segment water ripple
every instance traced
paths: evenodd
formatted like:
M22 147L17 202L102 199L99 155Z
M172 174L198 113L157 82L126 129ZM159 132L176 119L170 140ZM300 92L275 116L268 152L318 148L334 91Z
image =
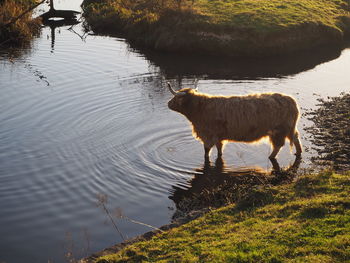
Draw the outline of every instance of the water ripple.
M118 207L129 216L147 223L158 226L169 222L172 212L167 208L174 205L168 196L174 186L186 189L190 187L190 180L194 175L203 173L203 146L192 137L191 128L186 118L167 109L167 101L172 97L161 82L162 77L161 70L149 62L139 53L130 51L125 40L91 36L84 42L64 28L56 30L55 47L51 48L51 32L47 28L34 45L34 49L14 63L0 63L0 189L0 236L9 238L0 239L0 247L9 252L0 256L0 261L28 262L30 251L44 251L40 259L32 262L46 262L51 257L56 262L63 262L63 252L56 248L61 248L67 231L72 231L77 236L82 228L89 228L94 252L119 241L110 227L105 225L105 216L96 205L98 193L108 195L108 207L112 210ZM296 97L303 107L317 104L312 94L316 89L326 97L330 84L323 71L316 70L300 76L281 79L235 80L202 79L199 86L201 91L214 94L245 94L250 92L273 91L288 93ZM268 145L249 145L236 143L228 145L224 153L227 169L236 170L241 167L258 166L269 169L271 165L267 159L270 149ZM348 90L347 62L343 59L339 61L343 71L328 66L337 76L337 84L332 93ZM149 230L123 222L121 226L128 236L133 236ZM279 156L281 166L288 165L292 156L287 145ZM193 78L182 81L183 86L192 86ZM78 239L78 251L84 241ZM13 253L19 247L28 248ZM50 82L48 87L43 79ZM306 124L302 118L300 125ZM211 157L215 159L215 149Z

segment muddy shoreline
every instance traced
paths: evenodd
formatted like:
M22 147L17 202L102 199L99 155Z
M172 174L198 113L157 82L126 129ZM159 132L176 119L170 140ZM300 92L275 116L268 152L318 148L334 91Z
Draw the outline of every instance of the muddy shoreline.
M323 167L327 166L337 171L345 171L350 169L350 94L344 93L337 97L329 97L326 99L319 99L318 109L306 113L306 117L313 122L312 126L307 128L307 130L311 135L312 148L318 153L311 160L317 165Z

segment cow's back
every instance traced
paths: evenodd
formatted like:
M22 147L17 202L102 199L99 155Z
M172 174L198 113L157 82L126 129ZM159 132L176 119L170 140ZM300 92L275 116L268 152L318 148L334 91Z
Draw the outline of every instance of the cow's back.
M294 129L295 124L299 114L296 103L291 97L282 94L274 93L269 94L257 94L245 96L233 96L231 97L217 96L207 99L201 109L201 120L194 124L194 129L198 136L213 137L223 140L227 140L251 142L259 139L265 136L268 136L271 131L276 128L283 129Z

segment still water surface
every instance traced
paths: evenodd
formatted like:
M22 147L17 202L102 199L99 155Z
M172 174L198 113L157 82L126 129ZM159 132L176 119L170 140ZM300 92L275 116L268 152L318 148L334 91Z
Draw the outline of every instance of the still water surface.
M211 94L244 94L269 91L286 93L295 97L304 113L308 109L315 108L317 98L338 95L350 91L350 49L344 49L342 53L323 50L310 54L266 61L219 59L170 55L133 49L124 39L95 36L90 35L83 39L66 27L55 29L55 38L53 42L51 28L44 28L41 37L35 40L32 48L20 51L21 55L9 59L7 51L3 52L0 61L0 262L63 262L67 252L72 251L76 259L122 241L96 203L98 194L105 194L108 198L107 207L112 211L117 208L129 217L158 227L170 222L176 206L171 199L174 188L189 189L192 176L203 173L203 146L193 139L188 121L182 116L167 109L167 102L172 96L164 86L164 79L172 81L176 87L192 87L195 79L199 79L199 90ZM224 153L225 170L232 171L254 167L266 170L272 169L267 157L271 149L267 144L251 145L235 143L227 146ZM149 231L146 227L119 220L118 225L126 236L131 237ZM294 160L287 144L277 157L281 167L288 167ZM311 124L303 116L298 125L304 146L309 149L308 135L302 128ZM312 165L309 159L314 153L307 150L303 155L302 168ZM77 33L82 34L79 25L73 28ZM213 150L212 161L216 154Z

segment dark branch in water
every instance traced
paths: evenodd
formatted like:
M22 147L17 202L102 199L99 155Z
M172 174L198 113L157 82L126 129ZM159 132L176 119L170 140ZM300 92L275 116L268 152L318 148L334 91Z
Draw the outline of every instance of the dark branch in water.
M117 216L122 219L124 219L132 223L148 227L152 229L157 230L161 232L165 232L164 231L158 228L148 224L132 219L127 216L123 214L122 213L120 209L118 209L118 211Z
M125 238L121 231L118 227L116 223L113 218L113 217L111 213L108 209L105 204L107 203L107 196L104 194L99 194L98 197L98 206L102 207L102 208L107 215L111 222L114 227L123 240L124 242L125 240ZM121 209L118 208L115 214L117 218L124 219L132 223L148 227L154 230L156 230L160 232L162 232L164 231L160 229L151 225L132 219L122 213Z
M118 227L109 211L106 206L105 204L107 201L107 196L105 195L99 194L98 197L98 206L101 206L102 208L109 218L112 224L116 230L119 234L123 241L125 241L125 237L124 236Z
M84 42L86 41L86 39L90 34L87 32L86 32L83 34L82 35L76 32L74 29L75 24L73 25L67 30L75 34Z
M0 47L1 46L12 40L12 38L10 38L0 43Z

